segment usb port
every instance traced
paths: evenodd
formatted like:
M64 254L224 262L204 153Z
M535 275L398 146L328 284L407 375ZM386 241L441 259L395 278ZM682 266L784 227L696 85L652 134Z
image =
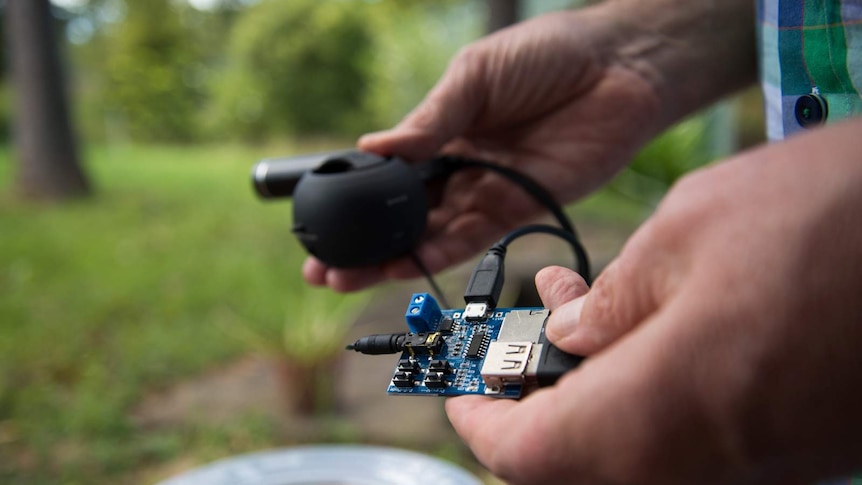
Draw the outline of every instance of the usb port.
M496 341L489 344L481 370L481 375L487 386L496 387L501 387L507 384L525 384L525 374L530 362L533 343L528 341L514 342L502 342Z
M487 303L481 303L475 302L473 303L469 303L467 304L463 314L466 320L477 320L485 318L488 310L488 306Z

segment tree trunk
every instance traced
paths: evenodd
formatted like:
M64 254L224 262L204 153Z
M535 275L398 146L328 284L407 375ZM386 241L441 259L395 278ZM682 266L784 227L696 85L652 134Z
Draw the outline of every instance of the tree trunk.
M14 112L12 133L18 164L17 187L27 197L45 199L61 199L88 194L89 186L79 164L76 144L70 121L49 0L6 0L6 29L13 86Z
M520 18L521 0L487 0L487 32L490 33L518 22Z

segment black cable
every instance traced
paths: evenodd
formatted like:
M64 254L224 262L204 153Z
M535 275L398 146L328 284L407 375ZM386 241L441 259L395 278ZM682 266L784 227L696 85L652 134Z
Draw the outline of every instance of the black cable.
M477 294L484 294L486 288L491 289L480 277L478 283L482 290L477 292L473 282L479 276L489 276L502 271L502 260L505 256L505 248L514 240L524 235L538 232L555 235L564 239L571 245L574 252L578 272L588 284L592 284L592 278L590 274L590 262L586 251L580 241L574 226L553 195L540 184L528 176L511 168L480 160L453 155L442 155L436 159L450 172L465 168L485 168L504 176L521 187L552 214L562 229L551 226L538 224L521 227L509 233L494 246L504 249L501 254L494 254L490 251L473 272L464 297L468 300L475 300ZM503 284L499 282L493 285ZM500 262L495 261L499 258Z
M579 274L591 285L591 280L589 259L584 247L580 242L575 227L551 193L546 190L543 186L528 176L511 168L481 160L462 157L455 155L442 155L436 159L450 172L466 168L482 168L494 171L520 186L531 196L548 210L549 210L564 231L570 235L565 237L563 232L554 231L552 226L536 226L548 228L541 231L533 231L558 235L569 242L574 250ZM521 233L525 228L519 228L508 234L516 234L515 238L520 237Z
M443 305L443 308L451 308L443 292L434 279L433 276L415 252L411 252L410 255L414 263L427 280L439 302Z
M525 235L537 233L544 233L558 236L567 241L572 247L575 257L578 271L590 286L589 265L585 251L578 240L570 232L548 225L529 225L517 229L511 232L491 247L479 263L474 269L464 294L464 299L467 304L464 313L466 319L481 319L496 308L504 282L504 262L508 246L511 242Z
M521 237L529 234L540 233L555 235L567 241L572 247L577 266L577 271L584 279L588 285L592 285L590 274L590 267L586 252L579 240L571 233L552 226L541 224L522 226L512 231L502 238L494 247L499 247L505 250L511 242Z
M436 159L452 170L467 168L484 168L495 172L506 177L520 186L542 205L551 212L562 228L571 233L577 238L576 230L558 202L543 186L528 176L518 171L508 167L480 160L467 158L454 155L442 155Z

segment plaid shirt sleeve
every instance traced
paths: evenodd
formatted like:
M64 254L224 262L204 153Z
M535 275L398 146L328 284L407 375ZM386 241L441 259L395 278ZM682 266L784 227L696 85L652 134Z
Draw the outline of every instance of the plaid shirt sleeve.
M799 97L814 94L823 100L828 109L823 121L827 125L862 113L862 0L757 0L761 80L766 101L767 121L767 132L771 140L781 139L804 129L797 118Z

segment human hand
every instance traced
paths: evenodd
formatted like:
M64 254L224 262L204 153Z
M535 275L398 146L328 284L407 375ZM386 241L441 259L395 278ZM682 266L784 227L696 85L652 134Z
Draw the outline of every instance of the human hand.
M361 138L358 148L378 153L399 155L411 161L424 161L441 151L485 159L521 170L549 189L562 204L574 200L608 180L646 140L689 113L755 80L756 67L753 3L749 0L725 0L717 2L614 0L585 9L553 13L498 32L467 47L453 60L444 76L423 102L394 129ZM541 213L538 205L509 182L489 173L460 173L448 182L441 205L430 213L427 233L417 253L433 273L468 258L510 229ZM408 257L378 267L349 270L331 269L310 257L302 270L307 281L342 291L356 290L387 278L409 278L420 274Z
M470 396L447 400L446 408L454 428L489 469L514 484L545 483L614 484L809 483L862 469L862 351L862 223L861 119L762 148L687 177L672 189L653 217L643 225L585 296L579 277L558 267L537 274L537 286L546 305L552 309L546 333L564 351L591 355L581 367L563 377L556 386L540 390L517 402Z
M476 157L518 169L538 181L563 202L575 199L608 180L659 127L655 123L658 111L653 88L643 76L616 62L610 35L616 35L599 8L575 12L569 11L548 15L489 36L466 48L453 60L443 78L422 103L393 130L364 136L359 143L359 149L384 154L395 154L412 161L428 160L440 151ZM539 215L542 208L517 186L495 174L471 171L454 174L446 185L441 204L430 213L427 233L417 253L433 273L465 259L485 248L509 230ZM403 258L379 267L350 270L328 268L312 257L303 268L306 279L313 284L325 284L342 291L358 289L384 279L416 277L420 274L411 259Z

